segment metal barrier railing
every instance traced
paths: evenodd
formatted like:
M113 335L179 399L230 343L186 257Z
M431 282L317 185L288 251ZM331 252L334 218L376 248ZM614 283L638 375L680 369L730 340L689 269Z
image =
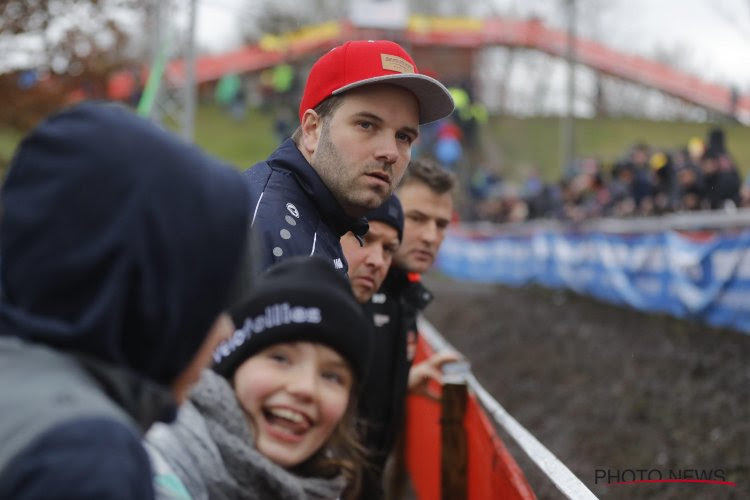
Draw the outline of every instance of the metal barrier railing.
M585 232L624 233L647 233L674 230L686 231L693 230L712 230L742 228L750 227L750 207L740 209L702 211L690 212L680 212L650 217L616 218L602 218L585 220L578 222L547 219L534 219L522 222L501 224L486 222L469 222L461 223L456 229L483 236L490 236L500 234L528 234L536 230L555 230L568 231L573 230Z
M576 476L556 457L498 403L481 385L470 371L465 375L467 384L482 404L488 414L496 424L505 430L536 465L542 470L558 489L570 499L581 500L598 499L577 476ZM457 352L424 317L418 317L418 329L423 338L431 345L436 352L447 350Z

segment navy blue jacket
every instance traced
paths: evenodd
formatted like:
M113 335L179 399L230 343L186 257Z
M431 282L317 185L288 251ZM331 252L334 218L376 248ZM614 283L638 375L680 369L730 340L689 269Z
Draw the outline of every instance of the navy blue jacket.
M266 161L258 163L245 172L251 195L252 227L259 246L256 264L259 271L264 270L280 260L297 255L318 255L333 263L334 267L345 273L349 270L340 243L340 238L349 230L362 237L367 231L369 226L364 218L359 219L348 216L314 169L310 165L291 139L287 139Z
M0 362L0 499L81 498L152 499L150 463L141 443L142 432L155 421L173 419L175 403L169 388L190 363L228 298L227 293L244 250L249 219L248 192L239 173L150 122L118 106L85 103L47 119L23 140L13 159L1 195L3 217L0 221Z

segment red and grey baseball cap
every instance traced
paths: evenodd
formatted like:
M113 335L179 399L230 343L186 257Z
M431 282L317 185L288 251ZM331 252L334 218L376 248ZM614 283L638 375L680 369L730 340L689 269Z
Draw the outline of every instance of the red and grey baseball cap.
M416 65L410 55L397 43L386 40L359 40L348 42L331 50L316 61L309 74L300 106L299 117L301 121L305 111L313 108L330 96L339 94L355 88L376 83L386 83L402 87L412 92L418 100L420 112L419 123L423 124L443 118L451 114L454 108L454 103L450 93L444 85L432 77L419 73Z

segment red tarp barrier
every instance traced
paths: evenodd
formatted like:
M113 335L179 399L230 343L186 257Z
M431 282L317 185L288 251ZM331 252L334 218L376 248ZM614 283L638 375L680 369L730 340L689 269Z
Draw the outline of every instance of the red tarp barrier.
M470 394L464 419L467 450L467 500L504 499L532 499L536 498L521 470L500 439L476 398ZM440 424L441 408L440 403L421 396L408 396L407 401L405 461L407 469L418 498L422 500L439 500L441 496L441 428ZM414 363L427 358L431 352L429 345L420 337ZM439 387L435 383L434 390L439 393Z

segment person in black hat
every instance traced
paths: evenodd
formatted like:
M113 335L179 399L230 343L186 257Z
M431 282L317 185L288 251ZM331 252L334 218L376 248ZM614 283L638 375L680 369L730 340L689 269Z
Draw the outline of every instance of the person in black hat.
M394 256L399 248L403 235L404 217L400 201L395 195L391 195L381 206L365 215L369 226L368 232L361 239L351 232L344 235L341 239L341 243L344 254L349 264L349 270L348 274L355 297L362 304L367 303L379 288L385 278Z
M407 377L409 365L400 353L405 352L406 338L389 327L390 318L366 307L367 314L374 320L375 332L372 347L372 367L363 382L363 391L359 403L360 431L362 441L369 452L369 466L365 469L362 492L363 498L376 498L382 495L381 478L385 462L395 438L396 423L399 419L392 412L400 413L405 395L405 389L399 390L402 385L398 381ZM361 244L353 233L348 233L342 237L341 242L345 257L349 263L349 276L354 295L361 304L366 305L381 287L403 238L404 216L401 204L396 195L391 195L381 206L365 215L370 227Z
M702 175L702 182L704 189L704 209L735 209L740 203L740 197L741 179L736 165L726 149L723 130L717 128L710 130L708 145L701 159L700 164Z
M431 161L421 159L412 161L396 193L403 209L402 228L399 232L401 243L394 255L382 285L365 306L375 325L375 348L373 352L373 369L364 382L363 395L360 402L360 413L366 425L363 441L370 452L370 466L363 488L362 499L377 499L385 496L381 476L388 457L398 457L398 441L402 438L405 402L408 392L432 396L428 390L428 381L440 379L443 364L459 360L459 354L452 352L439 352L422 362L412 366L417 334L417 316L432 299L432 294L421 284L420 273L430 270L441 244L452 215L453 203L452 198L453 176Z
M248 196L240 174L169 132L117 105L87 102L58 113L43 122L19 144L1 192L3 218L0 224L0 380L0 499L109 498L148 500L154 497L149 459L141 443L142 435L155 420L168 421L175 417L175 408L209 362L215 341L232 333L231 319L221 312L231 302L229 287L242 259L249 221Z
M261 275L254 295L231 313L238 329L215 350L213 371L206 371L181 410L174 426L156 426L146 437L156 470L155 484L169 490L164 496L173 499L177 488L186 490L192 498L339 498L345 489L344 498L355 498L362 460L355 427L357 390L368 369L372 326L352 294L348 281L327 262L319 257L294 257L273 266Z

